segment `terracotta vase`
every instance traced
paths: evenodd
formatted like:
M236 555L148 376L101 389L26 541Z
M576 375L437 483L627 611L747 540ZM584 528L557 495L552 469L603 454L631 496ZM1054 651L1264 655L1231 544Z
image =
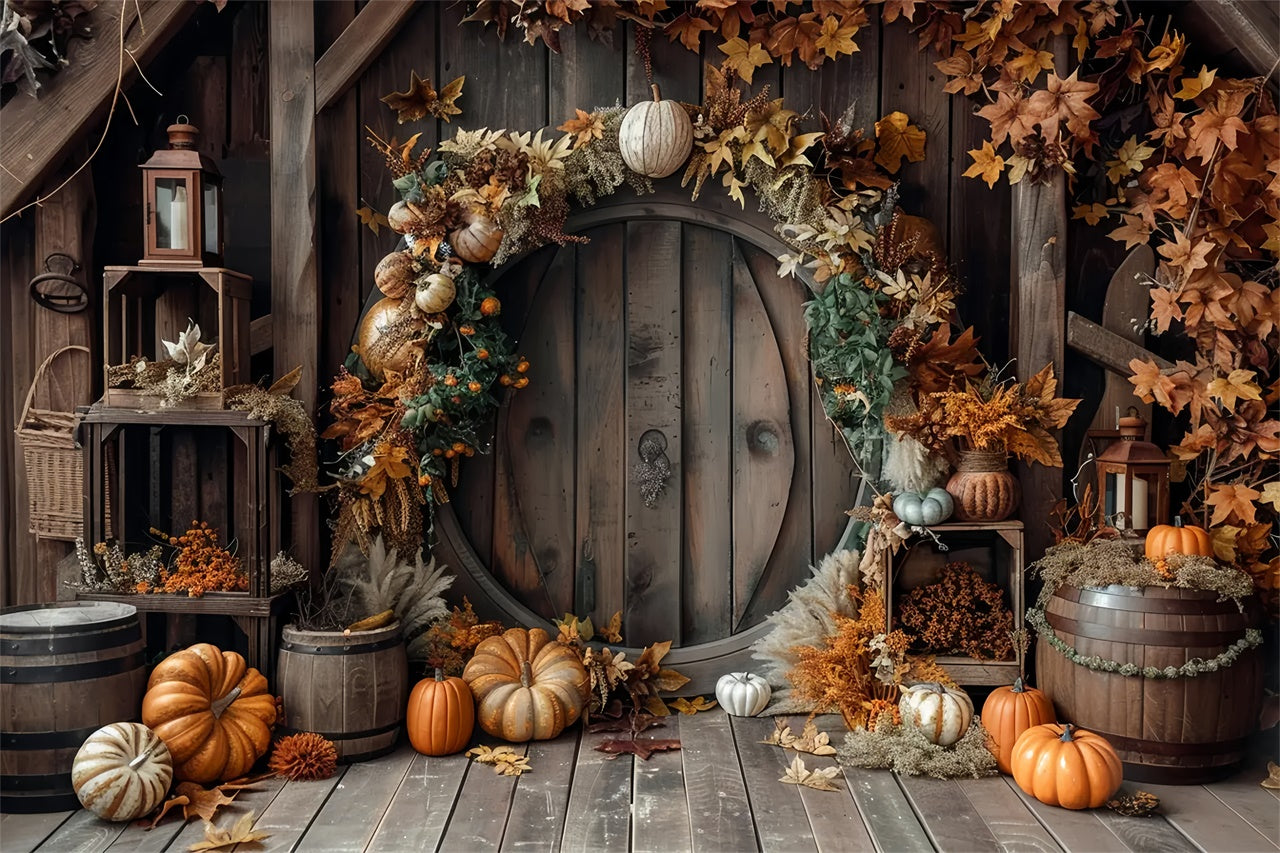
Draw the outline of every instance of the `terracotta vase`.
M1007 452L962 451L960 461L955 472L946 485L946 490L955 499L954 519L967 522L996 522L1008 518L1017 507L1020 493L1019 482L1009 470Z

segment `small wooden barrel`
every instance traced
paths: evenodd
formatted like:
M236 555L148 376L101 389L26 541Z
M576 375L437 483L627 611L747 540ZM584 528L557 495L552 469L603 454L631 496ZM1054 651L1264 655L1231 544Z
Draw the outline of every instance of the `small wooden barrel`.
M340 761L347 763L369 760L394 750L405 718L408 696L408 673L406 653L399 621L385 628L353 633L303 630L291 625L284 628L278 658L277 679L285 713L285 726L276 728L283 733L312 732L320 734L335 743Z
M1043 640L1037 643L1036 660L1039 685L1053 701L1059 719L1105 736L1119 752L1127 780L1166 784L1198 784L1227 776L1243 757L1246 738L1256 730L1262 691L1263 660L1257 648L1247 651L1230 667L1192 677L1156 679L1097 671L1073 663ZM1046 618L1058 637L1083 655L1156 668L1179 667L1194 658L1209 660L1219 655L1260 621L1256 606L1241 612L1233 600L1218 602L1216 593L1156 587L1136 588L1115 585L1103 588L1060 587L1046 606Z
M138 720L146 681L144 643L136 610L132 605L104 602L71 602L13 607L0 611L0 737L0 811L7 813L46 812L80 808L69 774L76 752L88 736L107 723Z

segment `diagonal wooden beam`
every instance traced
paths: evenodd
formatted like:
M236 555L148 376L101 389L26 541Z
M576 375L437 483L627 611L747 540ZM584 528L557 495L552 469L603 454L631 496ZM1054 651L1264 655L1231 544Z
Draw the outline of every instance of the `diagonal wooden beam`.
M29 201L48 175L60 165L66 151L83 139L107 113L118 77L121 18L124 14L125 46L136 62L124 56L124 89L137 79L139 66L145 67L197 9L194 3L163 0L122 0L98 5L89 15L95 38L87 42L76 42L70 57L70 65L43 83L38 99L22 94L15 95L0 112L0 218L6 217L24 202Z
M1128 363L1135 358L1154 361L1162 370L1174 367L1173 363L1147 350L1135 343L1074 312L1067 312L1067 345L1107 369L1127 377L1132 373Z
M402 21L414 10L414 0L370 0L315 64L315 110L317 114L330 105L352 85L392 38Z

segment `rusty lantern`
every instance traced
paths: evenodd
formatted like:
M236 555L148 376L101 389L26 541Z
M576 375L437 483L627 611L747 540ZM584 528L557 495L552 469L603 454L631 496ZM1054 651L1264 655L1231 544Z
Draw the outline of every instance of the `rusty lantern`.
M141 166L144 184L145 242L144 255L138 264L146 266L174 266L221 267L223 254L222 177L214 161L195 149L199 131L185 116L179 116L177 122L167 128L170 148L157 151Z
M1142 536L1154 526L1167 523L1169 510L1170 460L1159 447L1145 440L1146 421L1133 416L1120 418L1118 424L1119 440L1113 442L1096 458L1095 463L1104 524L1113 519L1116 528L1128 534Z

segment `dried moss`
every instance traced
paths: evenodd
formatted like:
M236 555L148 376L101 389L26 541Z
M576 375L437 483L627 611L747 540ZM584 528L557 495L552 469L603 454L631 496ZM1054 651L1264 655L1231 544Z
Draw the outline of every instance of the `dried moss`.
M1150 561L1136 553L1135 546L1116 540L1095 540L1089 543L1066 542L1049 548L1043 557L1031 567L1040 574L1045 584L1037 606L1042 608L1056 589L1064 584L1079 588L1108 585L1173 587L1216 592L1222 601L1228 598L1240 601L1254 592L1253 580L1245 573L1232 567L1221 566L1211 558L1195 555L1171 555L1166 560L1165 575Z
M976 715L966 734L954 745L945 747L930 743L918 729L895 723L884 714L873 731L862 729L850 731L837 751L837 759L842 765L872 769L888 769L911 776L926 775L941 779L976 778L995 775L997 771L996 761L987 746L987 732Z
M228 408L247 412L250 418L269 421L284 435L289 451L289 462L280 468L293 484L295 492L313 492L319 490L315 425L301 401L284 394L275 394L256 386L247 386L229 395Z

